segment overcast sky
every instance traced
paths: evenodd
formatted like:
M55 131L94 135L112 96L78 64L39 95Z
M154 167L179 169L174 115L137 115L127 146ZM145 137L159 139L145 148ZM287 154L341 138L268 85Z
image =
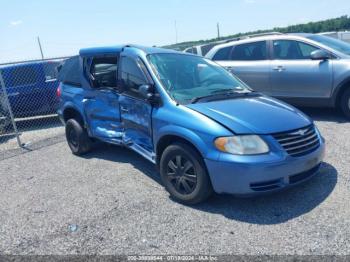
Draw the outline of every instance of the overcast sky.
M38 58L40 54L36 40L36 36L40 36L45 57L75 55L81 47L112 45L126 43L133 43L145 45L162 45L175 43L175 19L177 24L178 34L178 42L205 39L216 37L216 23L220 22L221 34L226 35L260 29L268 29L277 26L284 26L312 21L316 21L350 14L350 0L344 0L191 0L120 0L61 0L57 1L45 0L0 0L0 33L1 37L0 46L0 62Z

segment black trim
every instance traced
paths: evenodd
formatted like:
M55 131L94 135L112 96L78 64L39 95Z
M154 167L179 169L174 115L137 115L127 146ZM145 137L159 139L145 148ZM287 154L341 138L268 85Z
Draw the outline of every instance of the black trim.
M77 83L68 81L64 81L61 83L65 84L77 87L80 87L81 89L82 85L81 83Z
M295 184L303 181L306 180L317 173L319 170L321 166L321 164L317 164L316 166L308 170L295 175L289 176L289 184Z

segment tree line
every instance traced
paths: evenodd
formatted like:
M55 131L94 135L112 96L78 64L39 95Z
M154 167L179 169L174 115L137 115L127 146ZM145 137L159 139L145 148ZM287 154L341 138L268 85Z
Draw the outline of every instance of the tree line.
M198 45L200 45L221 40L225 40L244 36L248 35L266 33L270 32L291 33L317 33L333 31L341 31L350 30L350 18L347 15L336 18L334 18L316 22L312 22L301 24L293 25L285 27L276 27L272 29L266 30L260 30L252 31L244 33L239 33L223 37L204 40L192 41L169 45L163 48L169 48L179 50L183 50L188 47Z

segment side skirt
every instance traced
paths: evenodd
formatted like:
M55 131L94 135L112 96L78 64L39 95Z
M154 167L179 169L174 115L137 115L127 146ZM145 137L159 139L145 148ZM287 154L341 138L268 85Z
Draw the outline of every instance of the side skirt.
M154 152L150 152L150 151L140 146L129 141L117 138L107 138L105 139L101 138L97 138L103 142L120 146L124 146L128 148L129 148L143 157L154 164L156 164L156 156Z

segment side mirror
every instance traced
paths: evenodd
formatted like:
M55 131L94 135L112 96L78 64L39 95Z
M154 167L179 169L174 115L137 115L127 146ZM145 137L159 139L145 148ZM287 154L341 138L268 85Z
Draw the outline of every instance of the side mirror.
M145 84L146 85L141 85L138 90L139 94L143 97L145 98L145 100L149 102L153 105L155 105L159 103L159 95L155 94L154 91L154 86Z
M319 49L314 51L310 54L310 58L313 60L326 60L331 58L330 54L327 52L323 50Z

